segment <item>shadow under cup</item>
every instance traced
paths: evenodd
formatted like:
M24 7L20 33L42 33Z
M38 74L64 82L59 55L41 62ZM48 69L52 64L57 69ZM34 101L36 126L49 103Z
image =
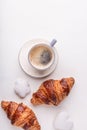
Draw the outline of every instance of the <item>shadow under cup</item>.
M50 68L51 65L53 65L55 57L54 51L52 47L46 44L41 43L43 44L38 44L33 46L30 50L28 56L29 63L30 63L32 67L38 70L42 71L47 69Z

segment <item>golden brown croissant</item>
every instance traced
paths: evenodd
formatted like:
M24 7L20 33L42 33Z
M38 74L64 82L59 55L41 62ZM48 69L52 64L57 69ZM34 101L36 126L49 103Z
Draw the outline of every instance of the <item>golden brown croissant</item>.
M52 104L56 106L67 96L68 96L69 93L75 81L74 78L70 77L71 78L64 78L60 80L55 80L51 79L46 81L42 83L40 87L37 91L38 92L35 92L32 96L31 103L35 105L45 104L52 105Z
M41 129L36 117L33 111L25 105L22 103L19 104L15 102L3 101L1 102L1 106L7 114L7 117L10 119L12 124L16 126L21 127L25 130L40 130Z

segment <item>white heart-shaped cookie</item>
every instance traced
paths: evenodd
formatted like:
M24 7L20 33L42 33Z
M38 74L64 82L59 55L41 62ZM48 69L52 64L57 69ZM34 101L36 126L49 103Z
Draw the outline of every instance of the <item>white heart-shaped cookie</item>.
M17 95L21 98L25 98L30 92L30 86L27 80L23 79L24 78L20 78L15 81L15 85L14 90Z
M73 123L71 119L70 118L70 117L66 111L62 111L59 113L58 114L55 119L54 122L54 128L57 130L72 130L73 126Z

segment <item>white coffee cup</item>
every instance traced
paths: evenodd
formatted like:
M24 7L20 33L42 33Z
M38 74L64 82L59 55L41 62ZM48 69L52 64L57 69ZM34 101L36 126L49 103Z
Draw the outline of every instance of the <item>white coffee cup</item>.
M28 54L28 60L32 67L37 70L42 71L49 69L53 64L55 59L55 55L53 47L45 43L41 43L34 45L30 50Z

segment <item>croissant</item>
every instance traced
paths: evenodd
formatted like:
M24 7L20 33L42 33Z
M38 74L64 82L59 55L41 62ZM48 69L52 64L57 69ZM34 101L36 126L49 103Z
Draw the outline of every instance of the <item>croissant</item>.
M2 101L1 104L1 106L7 114L7 117L11 120L11 124L15 125L16 126L21 127L25 130L41 130L40 126L34 113L32 110L22 103L19 104L15 102L9 101L11 102L7 101Z
M46 81L42 83L40 87L37 91L38 92L33 93L32 97L31 102L33 105L37 105L44 104L53 105L57 106L66 96L68 96L69 93L71 89L72 88L75 81L74 78L70 77L71 78L63 78L60 80L55 80L51 79Z

